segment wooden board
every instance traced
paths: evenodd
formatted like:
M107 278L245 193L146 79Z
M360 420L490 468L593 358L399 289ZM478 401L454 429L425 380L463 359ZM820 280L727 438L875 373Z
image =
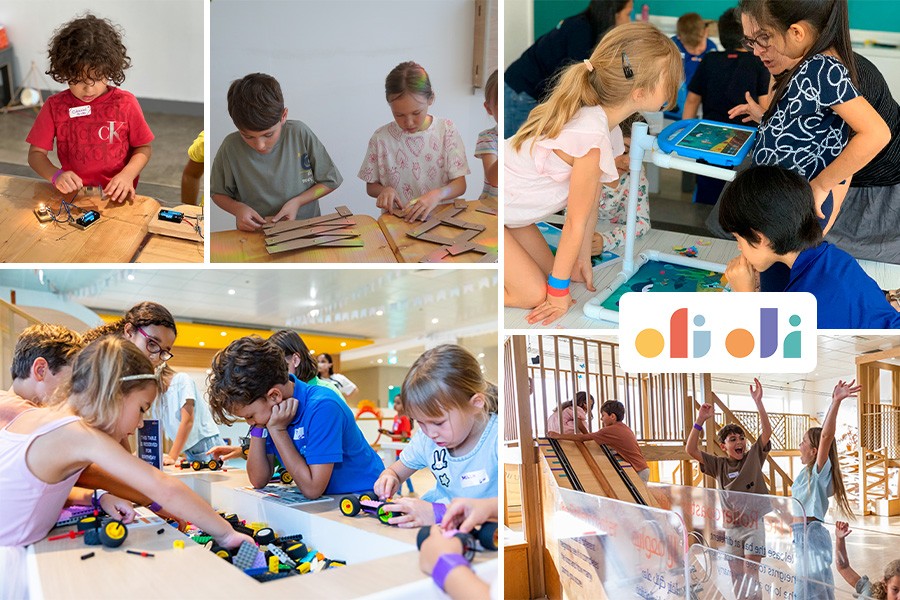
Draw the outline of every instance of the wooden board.
M581 444L577 442L565 440L558 440L559 445L565 456L565 458L577 475L579 481L584 492L601 496L615 498L605 481L598 479L592 470L589 463L590 458L583 455L580 449Z
M353 230L358 232L364 245L360 247L316 247L270 254L266 248L264 232L223 231L210 233L210 260L214 263L248 263L252 262L303 263L396 263L397 260L378 224L372 217L365 215L353 215L352 219L356 223Z
M567 489L577 489L573 483L555 450L548 439L544 438L538 438L539 451L546 461L556 483L559 487Z
M437 225L422 230L423 222L407 223L393 214L385 213L378 218L378 222L381 227L399 262L416 263L441 247L437 244L408 236L407 233L417 230L446 239L454 239L467 230L445 225ZM489 248L496 254L498 243L498 216L476 211L482 205L480 200L465 202L465 210L452 216L461 221L484 226L484 230L479 232L472 238L473 242ZM481 261L485 255L475 252L465 252L455 256L448 255L440 261L445 263L458 262L472 263ZM447 208L438 207L438 211L447 211Z
M85 210L99 210L101 219L84 231L70 225L50 222L40 223L32 212L41 204L48 206L55 212L59 209L63 196L47 182L35 179L0 175L0 214L4 216L0 230L0 262L56 263L93 262L126 263L132 259L148 232L148 224L160 208L158 201L146 196L139 196L120 204L105 200L96 195L80 194L72 203Z
M204 259L204 248L203 243L172 237L150 234L144 245L140 248L133 262L140 263L202 263Z
M654 507L659 507L659 504L655 497L651 494L645 483L637 473L633 466L624 461L620 455L614 453L618 461L619 466L631 484L645 501L647 505ZM607 459L599 445L595 442L589 442L584 444L599 463Z
M151 233L198 242L201 244L201 254L202 250L203 237L194 229L197 222L197 217L202 216L203 212L203 207L199 206L182 204L175 207L171 210L184 213L185 216L190 218L179 223L161 220L157 217L160 211L157 211L157 216L151 219L148 228ZM200 220L200 225L204 226L204 221ZM162 208L159 210L166 210Z

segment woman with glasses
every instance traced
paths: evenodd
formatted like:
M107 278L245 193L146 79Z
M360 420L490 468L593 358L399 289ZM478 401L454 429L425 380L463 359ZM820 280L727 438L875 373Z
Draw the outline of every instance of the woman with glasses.
M777 165L799 173L810 182L820 223L826 233L830 230L845 198L851 178L871 161L891 140L891 132L885 122L857 89L858 75L849 37L849 12L847 0L796 0L789 2L770 0L742 0L740 5L745 47L752 50L768 66L779 55L798 61L785 76L776 81L771 102L762 117L759 133L752 154L752 164ZM762 291L783 291L789 279L789 269L768 269L761 277Z

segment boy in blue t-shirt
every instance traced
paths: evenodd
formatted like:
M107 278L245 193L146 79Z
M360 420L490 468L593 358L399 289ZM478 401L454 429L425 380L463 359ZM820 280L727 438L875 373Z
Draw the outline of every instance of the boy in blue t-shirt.
M364 438L348 406L336 393L321 386L309 386L288 373L283 352L275 345L257 336L248 336L235 341L215 356L209 381L210 408L218 422L228 424L235 422L234 417L245 419L252 428L247 470L251 484L257 488L265 487L272 476L276 456L292 476L297 486L306 497L313 499L322 495L369 491L384 468L382 461Z
M851 255L823 240L822 231L815 213L812 191L808 181L801 174L773 165L758 165L741 172L724 192L720 201L719 223L725 231L734 234L742 255L729 262L725 275L734 291L756 291L758 272L763 272L776 263L783 263L791 270L785 292L811 292L818 302L818 329L900 329L900 313L891 306L875 281L867 275Z

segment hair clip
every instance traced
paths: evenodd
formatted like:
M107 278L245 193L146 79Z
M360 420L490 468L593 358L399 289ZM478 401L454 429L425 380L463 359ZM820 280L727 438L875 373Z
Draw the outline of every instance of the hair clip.
M149 375L149 373L129 375L121 377L120 382L139 380L156 380L159 384L164 369L167 364L168 363L164 362L154 368L154 373Z
M590 60L588 59L584 59L583 62L589 72L593 72L594 71L594 67Z
M622 51L622 67L625 78L630 80L634 77L634 73L629 60L626 53Z

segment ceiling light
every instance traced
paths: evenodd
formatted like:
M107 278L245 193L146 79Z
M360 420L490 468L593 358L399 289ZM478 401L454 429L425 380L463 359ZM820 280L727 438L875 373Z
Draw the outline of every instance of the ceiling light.
M341 342L340 344L340 348L341 346L342 348L347 346L347 343L345 342Z
M439 321L439 319L437 318L432 318L431 321L432 324L437 324Z
M236 290L232 288L233 289L228 289L228 292L226 292L230 295L234 295L236 294Z
M308 312L309 316L314 318L315 317L319 315L320 313L319 309L313 309Z
M483 359L485 356L485 354L483 353L479 353L478 356L479 359Z
M383 316L384 312L384 311L380 309L375 312L376 316Z
M390 390L392 390L396 387L393 385L389 385L388 388Z
M375 361L379 364L383 364L384 360L380 358Z
M134 274L130 273L127 275L127 279L130 281L134 281L135 277Z
M317 295L317 290L315 287L311 287L310 290L309 295L311 299L315 299Z
M314 349L310 349L309 352L310 355L314 355L315 354L315 350Z
M226 331L222 331L221 330L220 335L223 337L227 336L227 332Z
M205 342L201 341L199 342L199 346L203 347L204 345L205 347Z

